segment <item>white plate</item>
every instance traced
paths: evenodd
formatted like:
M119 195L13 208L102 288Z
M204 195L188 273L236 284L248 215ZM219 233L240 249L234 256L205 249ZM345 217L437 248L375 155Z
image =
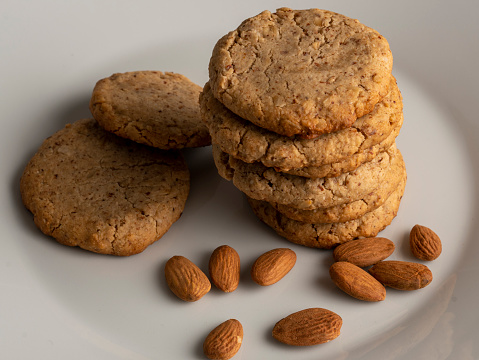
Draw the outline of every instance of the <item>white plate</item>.
M234 359L479 359L478 302L479 251L477 215L479 168L477 106L479 78L475 60L479 57L477 7L473 2L455 2L453 7L436 1L367 2L259 1L226 2L116 1L15 1L4 1L0 18L1 191L0 312L0 359L201 359L204 336L215 326L228 318L239 318L245 329L243 346ZM45 138L68 123L89 115L88 100L95 81L114 72L144 69L168 70L185 74L200 85L206 81L209 55L216 40L247 17L282 6L300 8L321 7L349 15L377 29L389 40L395 60L394 71L404 98L405 123L397 142L407 164L408 182L399 215L381 235L396 241L395 259L413 260L406 245L409 230L416 222L431 227L442 237L444 249L440 259L428 264L435 276L431 285L417 292L388 291L384 303L364 303L342 294L329 280L328 270L332 252L309 249L290 244L257 220L237 189L217 175L209 148L186 151L192 174L192 190L183 216L162 239L141 254L127 258L103 256L60 245L39 232L21 202L18 183L24 166ZM212 250L223 243L233 246L241 255L243 276L238 290L228 295L214 289L197 303L185 303L174 297L165 284L163 266L171 255L184 255L205 269ZM287 347L271 338L273 323L295 311L315 306L328 308L343 316L342 336L327 344L306 348ZM297 265L281 282L267 288L259 287L250 280L248 272L253 261L266 250L289 246L299 255Z

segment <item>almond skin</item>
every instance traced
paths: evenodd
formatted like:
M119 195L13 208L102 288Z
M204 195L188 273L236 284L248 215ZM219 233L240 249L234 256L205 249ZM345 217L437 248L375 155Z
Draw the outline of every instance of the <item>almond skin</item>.
M415 290L423 288L431 282L433 278L432 273L428 267L422 264L412 262L400 261L394 261L383 261L376 264L371 268L369 269L369 273L380 282L384 285L399 290Z
M342 324L342 320L340 316L329 310L321 308L309 308L292 314L284 318L275 324L272 333L274 338L283 343L296 346L309 346L328 342L336 338L340 335L340 331Z
M329 272L332 280L340 289L354 298L365 301L381 301L385 299L386 295L386 290L384 286L370 274L361 268L349 262L335 262L330 268Z
M206 357L217 360L224 360L231 359L239 350L242 344L243 336L243 328L241 323L235 319L229 319L219 325L208 334L203 344L203 350Z
M376 237L372 238L367 238L350 241L342 244L336 247L333 252L334 260L337 261L345 261L361 267L371 266L388 257L395 251L395 245L391 240L380 237Z
M237 288L240 278L240 258L237 252L231 247L226 244L215 249L212 254L209 261L209 272L212 283L221 290L225 292L232 292Z
M431 261L437 259L442 251L442 244L440 239L438 235L433 231L429 228L421 225L415 225L412 229L410 233L410 247L412 252L415 257L421 260Z
M192 262L188 259L182 256L174 256L168 260L165 266L165 276L168 286L174 294L184 301L193 302L198 300L211 290L211 284L207 276Z
M294 251L288 248L279 248L268 251L257 258L252 267L251 272L252 279L261 286L266 286L274 284L283 278L294 266L296 262L296 255Z

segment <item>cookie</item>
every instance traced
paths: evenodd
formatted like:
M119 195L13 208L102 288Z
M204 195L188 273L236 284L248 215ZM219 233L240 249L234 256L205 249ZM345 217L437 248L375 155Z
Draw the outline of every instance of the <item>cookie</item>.
M274 13L266 11L246 20L235 30L225 35L215 45L209 65L209 80L214 96L231 111L261 127L286 136L301 135L305 137L312 137L350 127L356 119L372 111L374 107L388 92L393 59L387 40L376 31L355 20L340 14L318 9L300 10L281 8Z
M116 136L104 130L92 119L83 119L68 125L44 141L25 169L20 182L21 193L24 204L33 214L35 223L43 233L53 237L61 244L79 247L97 253L125 256L142 252L145 248L163 236L183 211L189 190L189 172L185 161L180 152L176 150L165 151L136 143Z
M274 167L281 171L311 167L317 167L329 164L338 163L353 156L358 160L362 157L363 162L372 159L362 156L375 147L383 150L387 149L377 145L388 139L392 133L398 133L403 123L403 106L401 94L394 78L390 76L390 90L387 96L377 104L372 112L357 119L350 128L319 136L313 139L304 139L297 137L289 138L261 128L241 118L230 111L213 96L210 85L206 84L200 96L200 104L202 117L208 127L214 143L220 145L223 151L239 159L249 163L258 161L269 167ZM352 170L350 166L347 171Z
M353 171L329 178L308 178L282 173L258 163L249 164L233 158L229 157L226 170L220 168L225 167L217 153L213 153L216 165L220 167L219 174L233 174L228 180L232 180L236 187L250 197L259 200L281 204L303 210L310 210L318 208L325 208L348 203L361 199L366 195L374 191L390 176L396 176L395 168L403 165L403 161L399 151L394 144L390 149L380 154L371 161L363 164Z
M279 204L271 203L272 206L281 213L291 219L308 223L332 223L345 222L356 219L367 213L372 211L382 205L398 186L401 181L407 177L404 161L401 165L394 168L392 173L382 181L379 187L374 191L367 194L362 198L353 202L326 208L320 208L312 210L302 210Z
M98 81L94 88L90 102L90 109L93 116L103 128L119 136L144 144L163 149L177 149L210 145L211 141L208 130L201 120L199 110L198 99L201 87L193 83L183 75L168 72L152 71L137 71L135 72L119 73Z
M357 219L341 223L320 223L314 224L296 221L288 218L276 210L269 203L248 198L249 204L258 218L273 229L281 236L294 243L310 247L328 249L345 242L362 237L374 237L382 230L389 225L397 214L406 183L406 179L403 179L396 190L390 195L383 205Z

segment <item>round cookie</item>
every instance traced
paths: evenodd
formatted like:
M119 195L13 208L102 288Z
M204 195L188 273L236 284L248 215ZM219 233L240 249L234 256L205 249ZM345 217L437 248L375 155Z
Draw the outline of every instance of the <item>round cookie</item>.
M139 144L116 136L102 129L94 119L83 119L67 126L45 140L25 168L20 184L21 193L24 204L33 213L35 223L42 232L53 237L61 244L75 246L98 253L125 256L139 253L164 235L170 227L180 216L184 208L190 187L189 173L185 160L179 151L174 150L166 151Z
M233 112L259 126L286 136L300 135L310 137L339 130L351 126L356 119L370 112L373 108L388 92L393 61L388 41L376 31L355 20L340 14L318 9L300 10L281 8L274 13L266 11L246 20L235 30L222 37L215 45L209 65L210 84L215 97Z
M249 204L258 218L273 229L281 236L294 243L310 247L328 249L345 242L362 237L374 237L382 230L389 225L397 214L407 179L403 179L396 190L390 195L383 205L357 219L341 223L320 223L314 224L296 221L288 218L277 211L269 203L248 198Z
M373 148L384 150L391 145L390 135L399 132L403 122L403 107L401 94L394 78L390 76L390 90L387 96L377 104L372 112L363 116L355 121L351 127L328 134L324 134L313 139L305 139L298 137L289 138L256 126L252 123L243 119L236 115L215 99L208 82L200 96L200 104L202 117L209 129L213 143L218 144L223 151L239 159L249 163L258 161L269 167L274 167L281 171L311 167L317 167L329 164L338 163L355 155L356 168L361 163L357 161L368 161L372 158L365 156ZM386 147L377 146L388 139L390 145ZM353 169L349 167L346 171Z
M336 206L325 208L320 208L312 210L302 210L279 204L269 203L278 211L289 218L299 221L309 223L331 223L346 222L358 218L367 213L372 211L382 205L387 199L396 189L401 181L406 178L406 169L403 161L401 165L393 169L394 173L384 179L375 191L365 195L363 198L352 202Z
M399 151L394 144L390 149L380 154L371 161L363 164L353 171L329 178L307 178L278 172L259 163L247 164L230 156L226 166L223 161L227 158L218 157L218 154L213 153L216 165L220 167L219 174L232 175L228 180L232 180L236 187L250 197L259 200L281 204L303 210L310 210L318 208L325 208L344 204L361 199L366 195L374 191L391 176L397 176L397 167L403 166L403 161Z
M202 121L199 110L198 99L201 87L193 83L183 75L168 72L152 71L137 71L135 72L119 73L98 81L94 88L90 102L90 110L93 116L103 128L120 136L144 144L163 149L177 149L210 145L211 141L208 130Z

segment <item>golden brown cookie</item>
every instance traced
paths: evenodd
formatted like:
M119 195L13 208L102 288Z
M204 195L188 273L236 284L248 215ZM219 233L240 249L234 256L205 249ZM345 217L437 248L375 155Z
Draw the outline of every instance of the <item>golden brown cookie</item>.
M331 223L344 222L356 219L365 214L372 211L382 205L387 199L397 188L400 182L407 177L405 163L401 160L402 164L392 169L392 173L381 182L376 190L367 194L361 199L348 203L336 206L325 208L320 208L312 210L302 210L279 204L271 203L272 206L281 213L290 218L299 221L309 223Z
M115 74L96 83L90 102L90 109L93 116L105 129L122 137L144 144L163 149L178 149L190 147L198 147L210 145L211 141L208 130L201 120L199 110L198 99L201 87L193 83L183 75L168 72L152 71L137 71Z
M210 84L215 97L233 112L259 126L286 136L300 135L310 137L339 130L351 126L356 119L370 112L373 108L388 92L393 59L387 40L376 31L355 20L340 14L318 9L300 10L282 8L273 13L266 11L246 20L235 30L222 37L214 48L209 67Z
M104 130L92 119L84 119L68 125L44 141L25 169L21 179L20 188L24 204L33 213L35 223L42 232L53 237L61 244L76 246L98 253L126 256L138 253L163 236L183 211L189 190L189 172L185 161L180 152L176 150L165 151L136 143L116 136Z
M288 218L277 211L269 203L248 198L249 204L258 218L273 229L281 236L294 243L310 247L328 249L345 242L362 237L374 237L382 230L389 225L397 214L407 179L403 179L396 190L390 195L383 205L372 211L365 214L357 219L341 223L318 223L314 224L296 221Z
M303 168L315 168L335 164L335 169L331 169L331 174L353 170L363 162L371 160L370 153L384 150L390 146L399 132L403 122L403 107L401 94L394 78L390 76L390 90L387 96L375 106L372 112L363 116L355 121L350 128L319 136L313 139L303 139L299 137L286 137L256 126L236 115L214 98L210 85L206 84L200 96L200 104L202 117L208 127L214 143L220 146L223 151L239 159L249 163L258 161L269 167L274 167L280 171L286 172L293 169L297 172ZM305 169L302 176L321 177L327 176L324 169L320 170ZM343 167L338 166L343 161Z
M398 177L396 168L403 166L402 156L394 144L390 149L380 154L371 161L363 164L353 171L329 178L307 178L278 172L272 168L268 168L259 163L248 164L229 156L228 162L224 163L226 157L218 156L218 152L213 152L216 164L219 168L220 175L231 176L226 180L232 180L236 187L250 197L259 200L281 204L303 210L310 210L318 208L325 208L345 204L361 199L366 195L376 190L383 181L387 181L389 177Z

